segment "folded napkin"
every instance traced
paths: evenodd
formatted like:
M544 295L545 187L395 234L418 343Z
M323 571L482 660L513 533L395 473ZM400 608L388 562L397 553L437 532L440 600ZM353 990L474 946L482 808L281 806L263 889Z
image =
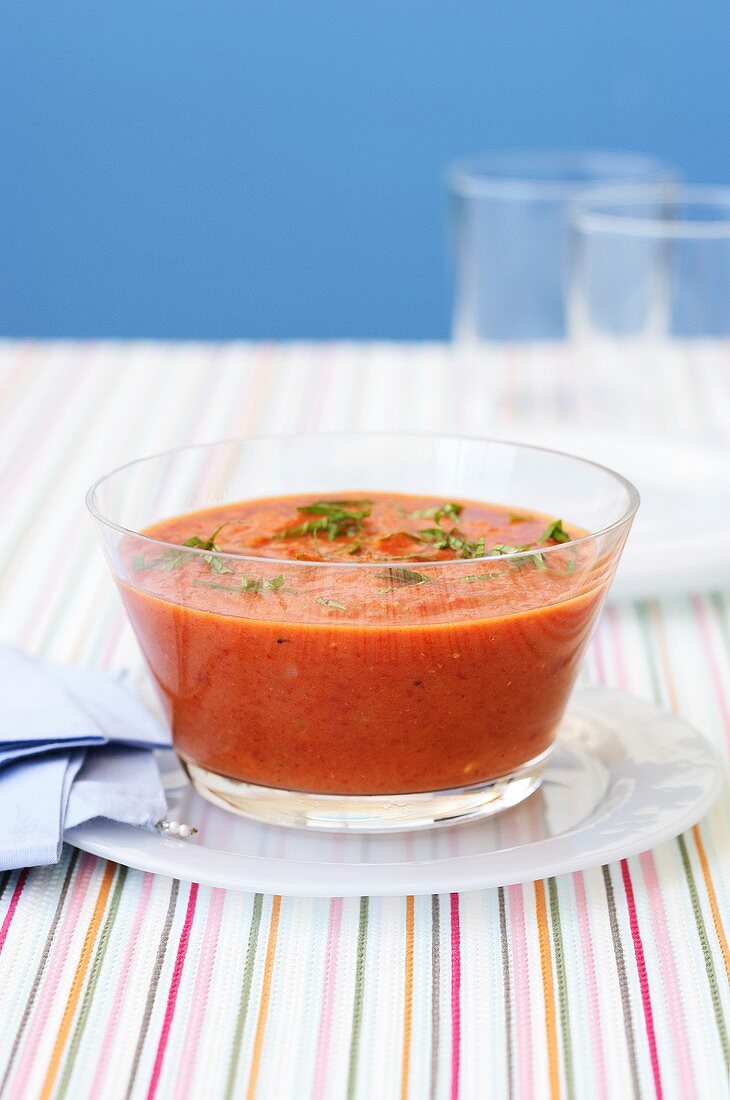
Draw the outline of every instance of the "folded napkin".
M166 805L162 784L152 749L170 746L170 736L137 698L124 671L106 673L58 666L32 658L11 647L0 647L0 870L53 863L59 860L64 829L99 816L130 824L153 827L165 817Z

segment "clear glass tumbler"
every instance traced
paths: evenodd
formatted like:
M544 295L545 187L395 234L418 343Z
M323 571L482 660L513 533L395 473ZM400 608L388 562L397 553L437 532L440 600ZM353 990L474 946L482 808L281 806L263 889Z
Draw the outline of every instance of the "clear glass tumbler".
M569 287L570 335L582 343L599 340L634 342L680 339L727 337L730 333L730 188L674 185L617 186L597 189L577 197L570 208L571 252Z
M676 177L672 168L650 155L594 152L510 152L493 152L456 163L449 172L455 263L454 339L462 349L493 342L561 339L566 331L565 305L568 265L568 207L571 199L586 188L616 182L656 183Z
M207 799L230 810L280 824L332 829L375 830L424 826L497 812L522 800L538 787L590 636L638 505L637 492L623 477L587 461L542 449L482 439L392 434L339 434L256 437L182 449L138 460L103 477L88 491L87 504L98 525L108 560L172 729L174 745L194 787ZM447 501L480 500L563 519L584 534L539 552L505 546L468 560L373 562L276 559L161 540L145 532L155 522L245 500L304 493L340 498L356 493L407 493Z

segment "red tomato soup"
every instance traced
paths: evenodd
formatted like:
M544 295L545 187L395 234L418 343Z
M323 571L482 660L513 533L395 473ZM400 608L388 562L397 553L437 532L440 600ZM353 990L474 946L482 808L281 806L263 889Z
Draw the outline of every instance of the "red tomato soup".
M546 751L552 743L607 583L607 563L591 558L593 543L567 543L585 533L543 515L486 503L442 501L416 496L348 491L339 497L291 496L227 504L155 523L142 534L169 546L130 536L122 543L121 590L131 620L168 713L177 752L186 761L233 779L287 790L348 794L410 793L464 787L509 774Z

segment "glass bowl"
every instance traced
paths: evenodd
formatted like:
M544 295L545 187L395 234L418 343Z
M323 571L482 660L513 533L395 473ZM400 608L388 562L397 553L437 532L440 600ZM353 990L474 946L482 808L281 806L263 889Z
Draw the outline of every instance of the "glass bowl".
M174 746L196 791L219 806L266 821L313 828L371 830L420 827L493 813L517 804L538 787L584 652L621 554L638 502L638 492L623 477L589 461L540 448L484 439L426 435L348 433L258 437L187 447L134 461L98 480L86 496L111 568L172 730ZM399 492L438 501L483 501L566 521L573 537L539 552L506 548L466 560L377 562L300 560L231 553L154 538L144 533L150 525L177 516L253 499L304 493L313 500Z

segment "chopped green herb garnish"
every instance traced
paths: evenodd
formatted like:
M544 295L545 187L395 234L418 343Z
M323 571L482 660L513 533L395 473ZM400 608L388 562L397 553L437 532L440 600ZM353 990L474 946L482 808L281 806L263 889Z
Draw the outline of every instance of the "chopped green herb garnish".
M221 558L213 554L209 555L205 554L204 559L209 566L211 572L221 574L234 572L228 567Z
M459 579L458 583L469 584L487 581L500 577L500 572L489 572L476 575L470 575Z
M264 580L251 578L242 578L240 586L242 592L249 591L262 591L265 585Z
M508 513L508 519L510 523L515 523L534 522L534 518L529 515L525 515L517 513Z
M551 522L538 540L540 544L551 540L561 544L570 540L570 534L564 530L561 518Z
M285 579L282 574L272 579L266 579L242 577L238 584L226 584L214 582L195 581L200 586L239 593L260 593L266 590L286 592L290 593L294 590L285 588Z
M340 511L346 509L369 509L374 502L368 499L363 500L341 500L317 501L310 505L301 506L297 506L297 510L308 514L323 515L328 515L334 511Z
M226 521L218 527L208 539L202 540L197 536L192 537L182 544L188 547L208 550L213 551L218 549L215 543L215 539L220 532L231 521Z
M461 558L474 558L484 556L485 552L485 539L471 540L455 527L448 531L440 527L434 527L425 529L415 534L415 538L419 541L431 544L435 550L452 550Z
M203 539L193 536L181 544L191 549L211 551L203 555L203 559L208 565L212 573L231 573L232 571L218 555L220 551L215 542L216 537L227 523L222 523L209 538ZM190 560L194 560L195 556L184 550L167 549L163 554L156 558L148 560L141 555L134 558L132 564L135 571L159 567L163 571L168 572L178 568Z
M530 544L526 544L521 546L517 546L501 544L494 544L490 550L490 554L495 555L508 555L520 553L530 548Z
M453 502L448 503L438 506L416 510L410 514L410 518L432 518L438 525L443 517L447 517L455 522L463 510L463 505Z
M339 537L349 538L363 530L363 520L370 516L372 501L339 501L317 501L310 505L298 506L298 512L316 516L317 518L291 526L273 536L277 538L293 537L311 534L315 537L321 532L331 541Z
M491 548L490 553L501 556L504 555L521 554L532 548L536 544L532 543L528 543L520 546L513 546L502 544L496 544ZM533 553L523 560L532 562L536 568L542 571L548 570L542 555L539 553Z
M340 602L327 597L319 597L316 602L321 605L329 609L344 611L346 610L346 606Z
M395 567L374 575L379 578L390 580L394 586L417 586L429 583L431 579L420 573L405 568ZM389 591L388 588L382 591Z
M567 562L566 567L566 573L571 574L575 572L577 562L574 557Z
M216 582L210 582L199 580L195 580L194 582L197 586L206 587L214 589L240 593L246 590L241 584L237 585L233 585Z

